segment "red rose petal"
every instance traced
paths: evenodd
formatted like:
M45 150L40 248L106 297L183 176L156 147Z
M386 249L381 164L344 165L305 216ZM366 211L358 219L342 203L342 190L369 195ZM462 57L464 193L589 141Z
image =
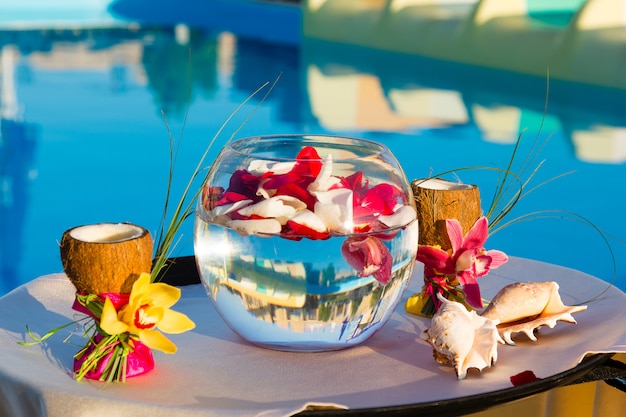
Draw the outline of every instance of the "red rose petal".
M541 378L536 377L533 371L527 370L520 373L510 377L510 380L513 386L518 386L540 380Z
M295 238L300 239L304 237L314 240L324 240L330 238L330 233L326 231L322 232L317 231L303 224L301 224L291 220L289 220L283 229L281 236L288 237L292 239Z
M242 194L237 193L235 192L227 191L222 194L220 199L217 201L216 206L217 206L234 203L240 201L244 200L249 199L248 197Z
M299 184L291 182L292 183L286 183L280 187L276 191L276 195L283 195L292 197L296 198L300 200L306 204L309 210L313 211L317 200L304 186L304 188Z
M368 210L372 213L387 215L393 214L398 199L402 194L397 188L389 184L379 184L367 191L367 192L363 197L360 203L361 207Z
M321 158L314 147L306 146L300 151L296 157L297 162L296 164L290 173L301 175L307 175L317 177L322 168L323 162Z
M244 196L244 199L249 199L258 202L260 197L256 193L261 179L245 170L238 170L233 173L230 179L229 187L224 194L229 193L238 194Z

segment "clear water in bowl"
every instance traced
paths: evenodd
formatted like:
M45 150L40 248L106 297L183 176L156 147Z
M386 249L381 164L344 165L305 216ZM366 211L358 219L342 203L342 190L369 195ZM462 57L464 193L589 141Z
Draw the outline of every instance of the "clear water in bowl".
M413 270L417 232L417 221L403 228L397 229L382 239L393 257L392 279L388 285L382 285L372 277L360 277L341 255L341 247L347 236L334 236L326 240L293 240L275 236L242 236L226 227L209 223L197 216L195 227L195 255L202 280L219 313L232 330L248 341L267 348L290 351L320 351L340 349L359 344L371 336L386 322L401 299Z

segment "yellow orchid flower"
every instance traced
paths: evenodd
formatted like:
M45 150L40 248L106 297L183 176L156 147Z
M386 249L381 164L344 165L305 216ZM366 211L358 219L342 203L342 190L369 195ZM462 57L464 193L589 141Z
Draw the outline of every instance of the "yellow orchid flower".
M144 344L150 348L170 354L177 352L176 345L161 333L178 334L195 328L195 323L184 314L170 309L180 298L181 294L180 289L164 283L151 283L149 274L143 273L133 285L128 303L117 312L112 302L106 297L101 316L100 325L103 331L111 335L118 335L127 332L135 336Z

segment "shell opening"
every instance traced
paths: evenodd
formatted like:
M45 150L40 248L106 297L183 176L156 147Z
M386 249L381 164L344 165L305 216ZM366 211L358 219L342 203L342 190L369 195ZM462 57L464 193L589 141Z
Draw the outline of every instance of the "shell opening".
M436 361L441 364L453 364L458 380L466 378L468 369L474 368L480 371L495 364L497 360L497 348L499 343L504 343L497 330L498 321L479 316L475 311L468 311L465 306L460 303L448 300L438 294L438 298L442 301L442 305L432 319L429 327L421 337L433 347L433 355Z
M507 285L499 291L481 315L487 318L499 320L498 330L505 342L509 345L516 345L511 336L516 333L524 333L531 341L537 341L534 331L544 326L552 328L560 321L569 322L575 325L576 321L571 314L586 310L588 306L569 306L564 304L559 293L559 284L550 280L545 282L519 282Z

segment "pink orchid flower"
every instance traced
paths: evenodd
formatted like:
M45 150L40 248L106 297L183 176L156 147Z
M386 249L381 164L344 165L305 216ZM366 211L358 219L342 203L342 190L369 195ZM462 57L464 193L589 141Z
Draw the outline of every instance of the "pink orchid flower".
M354 236L346 239L342 245L341 251L344 258L349 265L358 271L358 275L362 277L372 276L383 285L388 284L391 279L392 265L393 263L392 256L389 250L380 239L374 236L369 236L365 237L359 236Z
M455 278L461 284L468 304L475 308L482 308L483 304L477 279L488 274L489 270L497 268L507 262L508 258L506 254L497 250L485 250L484 245L488 237L488 219L483 216L475 223L464 237L461 225L457 220L453 219L446 220L447 233L452 247L451 251L445 251L437 247L420 244L416 259L425 264L424 273L427 281L446 276ZM434 304L439 305L436 294L432 293Z

